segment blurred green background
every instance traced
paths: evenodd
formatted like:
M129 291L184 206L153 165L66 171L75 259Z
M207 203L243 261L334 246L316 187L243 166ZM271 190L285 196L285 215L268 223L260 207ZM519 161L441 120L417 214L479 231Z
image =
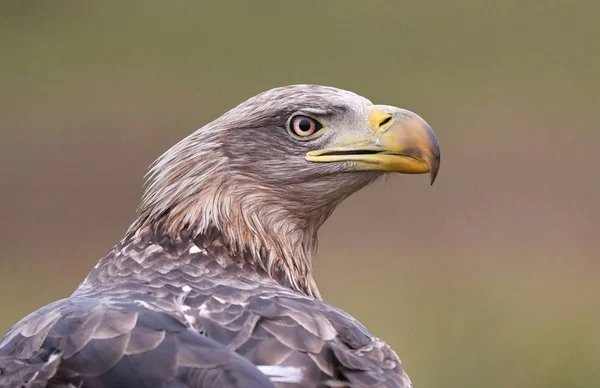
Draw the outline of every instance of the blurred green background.
M596 154L600 141L600 1L363 1L80 2L2 2L0 9L0 267L1 333L29 312L52 300L68 296L102 255L116 243L132 221L147 166L172 144L248 97L276 86L298 83L319 83L352 90L376 102L414 109L435 127L442 149L442 164L437 183L430 188L426 176L395 176L372 185L344 202L322 229L316 265L317 279L325 299L349 312L396 349L416 387L600 387L600 299L598 229L600 218L600 163Z

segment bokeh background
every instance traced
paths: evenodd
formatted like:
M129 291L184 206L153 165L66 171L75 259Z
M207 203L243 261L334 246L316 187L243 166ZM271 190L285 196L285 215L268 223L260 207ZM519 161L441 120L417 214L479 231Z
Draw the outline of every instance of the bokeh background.
M427 176L395 176L372 185L346 201L321 230L316 276L325 299L349 312L396 349L417 388L458 387L600 387L600 294L599 271L600 165L597 153L600 142L600 1L556 1L367 1L225 1L215 2L119 1L2 2L0 9L0 326L2 333L25 314L53 300L68 296L99 258L117 242L132 221L147 166L172 144L252 95L275 86L297 83L319 83L352 90L376 102L401 106L418 112L435 127L442 149L442 164L437 183L430 188Z

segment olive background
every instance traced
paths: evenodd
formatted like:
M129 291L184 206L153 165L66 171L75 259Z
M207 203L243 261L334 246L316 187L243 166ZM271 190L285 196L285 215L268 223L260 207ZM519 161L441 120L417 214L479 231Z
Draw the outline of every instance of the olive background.
M438 181L430 188L427 176L395 175L379 181L346 200L322 228L315 268L319 288L327 301L349 312L397 351L416 387L543 387L600 387L600 300L598 226L600 219L599 124L600 118L600 1L467 1L328 1L91 1L4 2L0 3L0 331L4 332L21 317L55 299L68 296L100 258L120 239L133 219L147 166L174 143L252 95L276 86L299 83L318 83L352 90L378 103L400 106L417 112L435 128L443 153Z

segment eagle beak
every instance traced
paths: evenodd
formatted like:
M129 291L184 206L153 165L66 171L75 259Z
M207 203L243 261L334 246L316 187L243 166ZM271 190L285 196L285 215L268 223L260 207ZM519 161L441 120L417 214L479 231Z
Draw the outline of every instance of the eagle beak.
M410 111L394 107L381 105L368 106L369 130L356 137L346 138L343 144L330 148L308 152L304 158L309 162L333 162L346 161L355 162L351 165L353 170L374 170L412 174L430 173L431 185L435 181L440 165L440 150L435 134L430 126L418 115Z

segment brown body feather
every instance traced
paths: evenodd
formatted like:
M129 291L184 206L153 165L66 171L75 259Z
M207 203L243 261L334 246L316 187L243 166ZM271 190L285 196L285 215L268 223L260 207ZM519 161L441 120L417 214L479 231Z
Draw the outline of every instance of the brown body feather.
M410 387L410 382L394 352L380 340L374 337L355 319L324 302L282 287L241 255L232 257L225 248L219 234L172 240L168 237L157 238L149 231L117 246L104 257L70 298L53 303L23 319L5 337L0 344L0 386L5 387L234 387L346 387ZM301 378L295 382L271 382L256 366L278 366L299 368Z

